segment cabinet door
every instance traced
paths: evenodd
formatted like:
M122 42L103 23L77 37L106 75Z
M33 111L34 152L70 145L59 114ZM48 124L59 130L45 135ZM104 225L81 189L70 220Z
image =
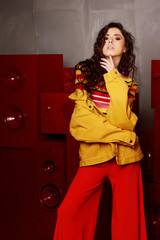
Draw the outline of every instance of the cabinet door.
M154 109L160 109L160 60L152 60L151 78L151 107Z
M140 143L144 156L143 160L142 161L142 166L143 180L148 181L154 181L154 131L153 129L149 129L139 128L137 132L137 133L139 137Z
M160 110L156 110L154 114L154 170L155 182L159 182L160 184Z
M35 163L36 159L34 150L28 150L16 148L0 148L0 170L1 182L0 180L1 188L1 207L0 211L1 219L1 235L0 239L6 240L10 239L15 240L36 240L35 228L36 224L35 217L36 210L35 205L36 204L35 197Z

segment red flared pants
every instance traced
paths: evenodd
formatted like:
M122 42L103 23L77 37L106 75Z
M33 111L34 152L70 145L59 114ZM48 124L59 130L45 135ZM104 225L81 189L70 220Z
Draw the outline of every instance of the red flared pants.
M112 240L147 240L144 211L143 192L141 170L140 162L122 166L117 165L114 159L103 164L79 168L77 173L66 195L66 196L58 210L58 217L53 240L93 240L96 226L99 203L104 181L107 177L110 180L112 188L112 213L111 232Z

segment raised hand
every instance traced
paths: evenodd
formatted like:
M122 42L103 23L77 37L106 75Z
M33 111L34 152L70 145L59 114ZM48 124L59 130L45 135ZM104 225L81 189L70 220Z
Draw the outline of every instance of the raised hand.
M110 56L106 58L101 58L100 64L101 66L102 67L108 71L106 72L109 72L113 70L114 68L115 70L115 66L112 58L110 54Z

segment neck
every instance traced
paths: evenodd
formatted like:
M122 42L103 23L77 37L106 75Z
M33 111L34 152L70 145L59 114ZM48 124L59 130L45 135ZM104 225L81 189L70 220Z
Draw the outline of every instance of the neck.
M118 68L121 58L122 57L117 56L113 56L112 58L116 69L117 68Z

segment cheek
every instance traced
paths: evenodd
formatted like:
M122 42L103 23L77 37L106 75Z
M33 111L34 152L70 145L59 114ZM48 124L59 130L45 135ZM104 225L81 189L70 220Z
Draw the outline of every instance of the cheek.
M102 48L102 53L104 54L107 50L107 44L105 42L104 45Z
M105 51L105 44L102 48L102 52L104 55Z
M121 52L124 52L125 48L125 45L123 44L119 44L119 48Z

